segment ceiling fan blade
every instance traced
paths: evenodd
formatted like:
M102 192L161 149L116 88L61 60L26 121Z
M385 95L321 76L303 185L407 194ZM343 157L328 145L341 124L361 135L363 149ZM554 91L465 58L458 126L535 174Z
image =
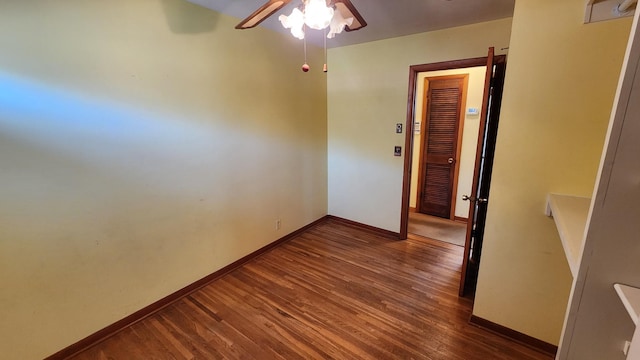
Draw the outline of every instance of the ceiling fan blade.
M347 31L351 31L358 30L368 25L364 19L356 9L350 0L334 0L333 3L336 8L336 10L340 11L344 18L352 17L354 19L352 24L344 29Z
M270 0L263 5L257 10L241 22L234 28L238 29L245 29L252 28L256 26L271 15L289 3L292 0Z

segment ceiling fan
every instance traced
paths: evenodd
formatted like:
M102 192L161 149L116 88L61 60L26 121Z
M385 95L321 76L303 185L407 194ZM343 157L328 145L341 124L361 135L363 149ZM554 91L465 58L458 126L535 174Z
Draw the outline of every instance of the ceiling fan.
M346 31L354 31L367 26L367 23L349 0L301 0L301 4L289 17L291 19L298 9L299 14L308 13L311 6L316 6L318 2L324 3L324 6L331 9L332 17L338 17L344 20L341 24ZM270 0L238 24L235 29L246 29L255 27L267 18L291 2L291 0ZM280 19L285 27L290 27L285 24L286 16L281 15ZM329 23L320 28L328 28ZM333 20L329 16L328 21Z
M304 41L304 54L305 60L301 70L307 72L311 69L307 62L307 50L305 33L307 29L324 30L326 35L324 44L325 54L325 63L323 67L323 72L327 72L326 56L327 52L326 38L332 38L343 30L352 31L365 27L367 23L349 0L296 0L302 3L293 10L290 15L280 15L279 19L283 26L291 31L293 36ZM267 18L291 2L291 0L270 0L237 25L235 29L247 29L255 27Z

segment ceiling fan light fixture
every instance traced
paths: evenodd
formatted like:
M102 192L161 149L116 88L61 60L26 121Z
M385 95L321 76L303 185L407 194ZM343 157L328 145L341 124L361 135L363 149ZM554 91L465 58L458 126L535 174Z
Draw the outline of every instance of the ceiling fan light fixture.
M304 21L306 25L313 29L320 30L327 28L330 24L334 15L334 10L332 7L328 7L325 0L310 0L305 4L304 17Z
M324 41L325 61L323 72L327 72L327 38L331 39L337 34L347 31L357 30L368 25L353 5L350 0L298 0L302 3L288 15L281 15L277 17L285 29L290 29L291 34L304 42L305 63L302 67L302 72L307 72L311 69L307 63L307 50L305 34L307 27L317 30L324 30L326 37ZM274 13L291 2L291 0L266 0L268 1L247 18L241 21L235 28L244 29L255 26Z
M295 37L299 39L304 39L304 31L303 27L305 23L304 14L298 8L294 8L292 12L289 16L284 15L280 15L279 19L284 28L291 29L291 34Z
M327 35L328 39L334 38L336 34L342 33L345 28L349 26L353 23L354 19L353 17L344 18L342 14L338 11L336 11L331 21L330 26L330 30Z
M352 31L360 29L368 25L353 5L350 0L297 0L302 4L288 16L282 14L279 18L284 27L291 30L292 34L299 39L304 39L304 33L307 27L318 30L325 30L330 27L327 37L332 38L337 34L343 31ZM273 14L288 4L293 0L268 0L260 8L236 25L236 29L246 29L254 27ZM635 0L624 0L627 1L637 1Z

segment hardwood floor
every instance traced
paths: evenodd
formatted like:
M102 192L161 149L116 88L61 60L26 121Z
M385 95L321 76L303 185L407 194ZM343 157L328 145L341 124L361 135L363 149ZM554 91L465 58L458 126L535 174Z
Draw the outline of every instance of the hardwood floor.
M72 359L380 359L551 359L551 357L469 324L471 301L457 297L462 251L458 246L416 237L403 241L395 240L331 219L287 242L151 316L129 327L110 338L76 355Z

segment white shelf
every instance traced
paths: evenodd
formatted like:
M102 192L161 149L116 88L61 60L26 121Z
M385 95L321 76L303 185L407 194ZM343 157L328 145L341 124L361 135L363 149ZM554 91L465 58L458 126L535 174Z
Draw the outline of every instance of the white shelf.
M614 287L617 293L629 314L635 325L637 326L639 321L640 313L640 289L625 285L619 284L614 284Z
M554 194L548 194L546 215L553 217L556 224L565 253L572 275L575 277L577 273L580 256L585 230L591 199L584 197Z

